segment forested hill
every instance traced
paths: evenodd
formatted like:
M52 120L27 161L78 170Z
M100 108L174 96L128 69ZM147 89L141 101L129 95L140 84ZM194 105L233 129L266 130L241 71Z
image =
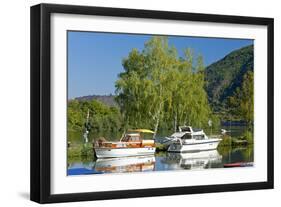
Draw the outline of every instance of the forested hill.
M214 110L217 111L221 110L226 103L228 97L233 96L236 89L241 87L242 81L245 74L249 71L253 71L253 45L250 45L234 51L225 56L224 58L212 64L206 68L206 76L205 74L206 82L206 89L208 96L209 101L213 107Z
M108 106L117 106L117 103L116 103L114 98L116 97L113 95L89 95L87 96L83 96L75 98L76 100L81 101L88 101L95 100L99 101Z

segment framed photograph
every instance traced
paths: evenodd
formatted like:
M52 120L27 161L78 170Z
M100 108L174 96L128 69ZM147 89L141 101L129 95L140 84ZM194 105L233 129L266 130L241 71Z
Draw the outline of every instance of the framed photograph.
M47 4L31 6L31 200L41 203L112 199L245 190L273 188L273 108L273 19L269 18L187 13L158 11Z

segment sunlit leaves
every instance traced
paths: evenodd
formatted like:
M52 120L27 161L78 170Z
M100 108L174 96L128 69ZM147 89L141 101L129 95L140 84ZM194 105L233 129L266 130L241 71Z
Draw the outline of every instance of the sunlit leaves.
M208 102L206 93L204 89L204 73L203 56L197 56L195 65L194 60L194 53L192 49L185 49L184 53L184 57L179 57L175 47L168 45L168 37L152 37L145 45L144 50L140 52L133 48L127 58L123 60L124 72L119 74L119 78L116 82L116 91L117 95L116 99L120 106L125 118L127 125L134 127L146 127L151 128L156 131L163 121L170 123L170 128L180 125L187 124L199 126L205 125L211 113Z

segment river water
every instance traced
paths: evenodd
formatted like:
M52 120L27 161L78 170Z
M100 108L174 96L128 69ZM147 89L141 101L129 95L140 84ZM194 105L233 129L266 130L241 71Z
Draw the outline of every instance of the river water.
M223 168L225 164L236 163L253 163L254 159L254 155L253 144L241 147L236 147L228 146L220 147L216 150L195 152L191 153L178 153L158 152L151 156L128 157L124 158L100 159L95 158L84 160L68 160L68 167L67 174L70 175L93 174L116 173L142 172L153 171L185 170L204 170L212 168ZM224 128L230 131L229 134L233 137L237 137L241 135L245 132L245 127L241 126L229 126ZM210 132L213 130L205 130L207 134L218 133L216 132Z

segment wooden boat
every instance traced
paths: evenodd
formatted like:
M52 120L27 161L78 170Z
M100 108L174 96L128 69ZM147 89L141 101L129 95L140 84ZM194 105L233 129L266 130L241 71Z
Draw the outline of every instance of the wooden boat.
M134 156L153 155L155 152L155 144L154 140L150 139L150 140L145 139L140 135L145 133L149 133L153 134L154 132L150 130L146 129L138 129L134 130L128 130L128 132L119 140L121 141L109 141L99 140L94 143L94 149L95 153L98 158L106 158L123 157Z

